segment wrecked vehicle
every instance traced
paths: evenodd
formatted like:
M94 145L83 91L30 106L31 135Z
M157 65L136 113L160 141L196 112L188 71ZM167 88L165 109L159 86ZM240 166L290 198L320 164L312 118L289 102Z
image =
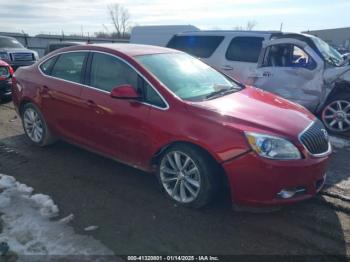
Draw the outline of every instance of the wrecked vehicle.
M281 37L263 42L263 47L259 57L258 66L255 72L253 84L258 87L277 94L283 97L300 104L306 107L321 118L328 130L340 134L348 133L350 130L350 69L349 58L344 57L322 40L316 37L308 35L286 34Z
M273 31L225 31L221 30L205 31L196 31L179 33L173 36L166 46L189 53L228 75L248 85L252 85L279 95L291 101L301 104L321 118L329 131L340 134L348 133L350 129L350 69L348 56L343 56L325 42L317 37L304 34L284 33Z

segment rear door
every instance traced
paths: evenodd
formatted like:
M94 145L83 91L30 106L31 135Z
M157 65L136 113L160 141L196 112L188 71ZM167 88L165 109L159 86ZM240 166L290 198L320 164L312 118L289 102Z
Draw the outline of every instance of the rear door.
M88 55L88 51L76 51L72 52L63 53L46 61L40 65L40 69L44 76L42 79L40 89L42 101L42 106L45 117L56 132L69 139L79 143L85 143L86 139L84 131L81 127L82 123L81 115L83 111L84 104L80 97L83 87L82 85L84 76L84 72L86 61Z
M221 59L219 69L228 75L234 78L243 83L248 85L252 84L254 80L252 77L256 70L259 57L262 47L262 43L265 39L265 36L235 36L230 39L228 44L227 49L220 53Z
M255 86L279 95L287 99L300 104L306 107L311 111L315 111L322 98L323 93L323 76L324 62L307 43L291 38L279 39L264 42L264 47L260 55L258 67L256 71L254 84Z

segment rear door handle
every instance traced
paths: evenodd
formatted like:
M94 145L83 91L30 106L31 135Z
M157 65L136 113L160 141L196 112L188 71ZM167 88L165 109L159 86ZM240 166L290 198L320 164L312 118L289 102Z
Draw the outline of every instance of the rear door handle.
M87 103L88 107L92 108L96 108L97 107L96 103L92 100L87 100Z
M270 77L274 74L270 73L272 72L266 71L264 72L263 73L263 77Z
M228 65L225 65L220 68L223 70L229 71L235 69L233 67Z

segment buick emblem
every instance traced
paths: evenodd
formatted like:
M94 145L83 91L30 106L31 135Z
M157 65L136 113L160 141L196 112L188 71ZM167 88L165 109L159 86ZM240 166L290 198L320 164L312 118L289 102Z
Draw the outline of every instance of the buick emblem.
M328 130L322 129L320 130L323 132L324 136L327 141L329 140L329 135L327 131Z

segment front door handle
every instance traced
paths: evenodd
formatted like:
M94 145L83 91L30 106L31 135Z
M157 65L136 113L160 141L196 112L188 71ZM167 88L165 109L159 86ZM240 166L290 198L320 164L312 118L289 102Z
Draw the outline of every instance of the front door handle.
M231 66L229 65L225 65L221 67L222 70L229 71L235 69Z

